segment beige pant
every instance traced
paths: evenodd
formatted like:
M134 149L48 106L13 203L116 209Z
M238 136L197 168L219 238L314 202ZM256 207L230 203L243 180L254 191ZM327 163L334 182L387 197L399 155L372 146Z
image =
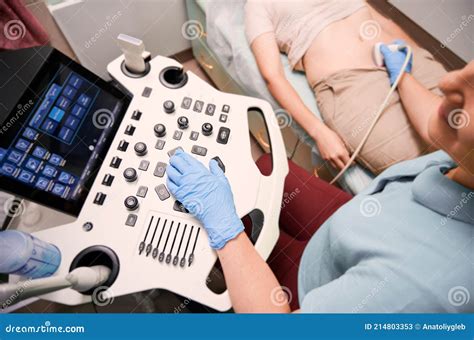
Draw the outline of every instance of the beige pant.
M372 123L375 115L390 90L390 85L387 72L384 68L372 68L370 69L358 69L344 70L336 73L317 83L313 86L320 111L325 122L333 131L337 132L352 153L359 144ZM393 164L418 157L428 151L426 146L411 124L402 105L398 92L395 92L385 110L358 156L357 161L374 173L378 174ZM426 88L436 94L440 94L437 84L446 71L440 63L436 62L430 52L417 47L414 52L412 75Z

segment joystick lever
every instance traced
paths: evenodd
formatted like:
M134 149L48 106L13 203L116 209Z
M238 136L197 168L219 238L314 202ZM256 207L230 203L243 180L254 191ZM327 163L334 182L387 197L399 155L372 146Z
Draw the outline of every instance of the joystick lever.
M125 58L124 65L127 71L134 75L145 75L149 69L149 62L151 59L151 55L149 51L145 51L145 46L142 40L123 34L119 34L119 36L117 37L119 45L123 53Z

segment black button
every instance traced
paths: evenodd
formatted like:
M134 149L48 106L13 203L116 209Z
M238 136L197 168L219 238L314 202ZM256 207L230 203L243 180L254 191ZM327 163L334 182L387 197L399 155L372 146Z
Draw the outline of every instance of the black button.
M103 205L104 201L105 201L106 195L104 193L98 192L95 197L93 203L99 205Z
M179 149L183 151L185 151L180 147L178 147L173 149L169 151L168 152L168 156L171 157L173 156L175 152Z
M165 185L163 184L161 184L156 187L155 186L155 190L160 200L164 201L170 197L170 195Z
M138 216L134 214L129 214L126 220L125 225L133 227L134 226L135 226Z
M136 110L132 113L132 117L131 118L135 120L139 120L141 118L142 112L138 110Z
M162 162L158 162L155 168L154 172L154 176L161 177L163 177L166 171L167 164Z
M177 121L179 129L187 129L189 125L189 121L187 117L183 116L180 116Z
M230 106L228 105L223 105L222 110L222 112L227 113L231 112L230 111Z
M119 168L120 165L122 160L121 158L114 156L111 161L110 166L110 167L115 168Z
M149 165L149 161L145 160L142 160L139 165L139 170L145 171L147 170Z
M181 105L181 108L185 109L189 109L190 108L192 103L192 99L188 97L184 97Z
M122 139L119 143L119 144L117 149L121 151L125 151L124 152L127 150L129 143L127 141L123 140Z
M193 111L198 112L202 112L202 110L204 106L204 102L202 101L197 100L194 105L193 110Z
M162 124L156 124L154 127L154 132L157 137L162 137L166 135L166 127Z
M132 182L136 180L137 178L137 171L133 168L128 168L124 170L123 175L126 181L128 182Z
M213 159L217 162L219 167L221 168L224 173L225 171L225 166L221 159L217 156L212 158Z
M205 114L206 112L206 114L211 116L214 115L216 107L214 104L208 104L206 108Z
M174 112L175 110L175 106L174 102L170 100L166 100L163 104L163 109L166 113L170 114Z
M146 196L148 189L146 186L140 186L137 191L137 192L136 196L144 198Z
M204 123L202 126L202 131L203 135L208 136L212 135L213 127L211 123Z
M221 114L219 120L219 121L224 123L228 121L227 120L228 116L224 114Z
M207 149L204 147L199 146L195 145L194 145L191 150L192 153L197 155L204 156L207 154Z
M178 130L176 130L173 135L173 139L178 140L180 140L182 137L183 132Z
M197 140L199 136L199 132L195 131L192 131L190 135L190 140L196 141Z
M133 135L135 131L136 128L132 125L130 124L126 127L125 132L125 134L129 135Z
M139 142L135 144L134 149L135 153L140 156L142 156L146 154L147 152L147 148L146 144L142 142Z
M165 141L163 140L158 140L155 146L156 149L161 150L163 149L165 145Z
M124 203L125 207L129 210L135 210L138 208L139 204L138 199L134 196L128 196L124 201Z
M152 88L146 87L145 87L142 93L142 96L147 98L150 97L152 90Z
M225 127L221 127L219 130L219 132L217 138L217 142L221 144L227 144L228 140L230 136L230 129Z
M87 222L83 224L83 230L87 232L91 231L93 228L93 224L91 222Z
M174 210L177 211L184 213L189 213L189 212L184 206L181 202L177 201L175 201L173 207Z
M106 186L111 186L112 183L114 179L114 176L110 174L106 174L103 179L102 184Z

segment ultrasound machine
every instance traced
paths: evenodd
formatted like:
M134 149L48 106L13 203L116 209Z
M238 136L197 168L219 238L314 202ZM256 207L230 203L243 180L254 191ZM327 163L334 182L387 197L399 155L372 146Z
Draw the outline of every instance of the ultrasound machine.
M119 296L157 288L165 289L220 311L226 311L232 307L228 292L215 293L207 285L207 279L218 258L209 245L205 229L170 193L166 186L166 167L170 156L180 147L207 165L211 158L217 160L230 182L239 216L258 215L254 240L256 248L264 259L268 257L279 236L278 221L284 181L289 169L279 126L271 106L263 100L220 92L190 72L175 60L159 56L152 59L140 40L120 34L118 41L124 53L107 66L113 82L106 82L54 49L48 47L34 48L2 53L0 67L1 87L0 173L1 190L73 216L74 222L34 232L35 236L58 247L61 253L61 263L54 276L64 276L78 268L99 265L107 267L109 275L103 284L108 290L109 296ZM271 175L262 175L252 159L247 115L250 110L258 112L265 120L271 145L273 168ZM81 293L69 287L40 296L43 299L69 305L91 302L92 289ZM25 279L11 274L8 282L14 283Z

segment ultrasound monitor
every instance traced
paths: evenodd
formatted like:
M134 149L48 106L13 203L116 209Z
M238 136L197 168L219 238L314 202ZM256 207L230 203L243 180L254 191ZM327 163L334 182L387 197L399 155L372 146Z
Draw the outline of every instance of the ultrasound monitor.
M3 86L0 91L0 189L72 215L78 215L126 110L130 102L129 96L98 77L59 52L48 47L41 47L0 53L0 82Z

